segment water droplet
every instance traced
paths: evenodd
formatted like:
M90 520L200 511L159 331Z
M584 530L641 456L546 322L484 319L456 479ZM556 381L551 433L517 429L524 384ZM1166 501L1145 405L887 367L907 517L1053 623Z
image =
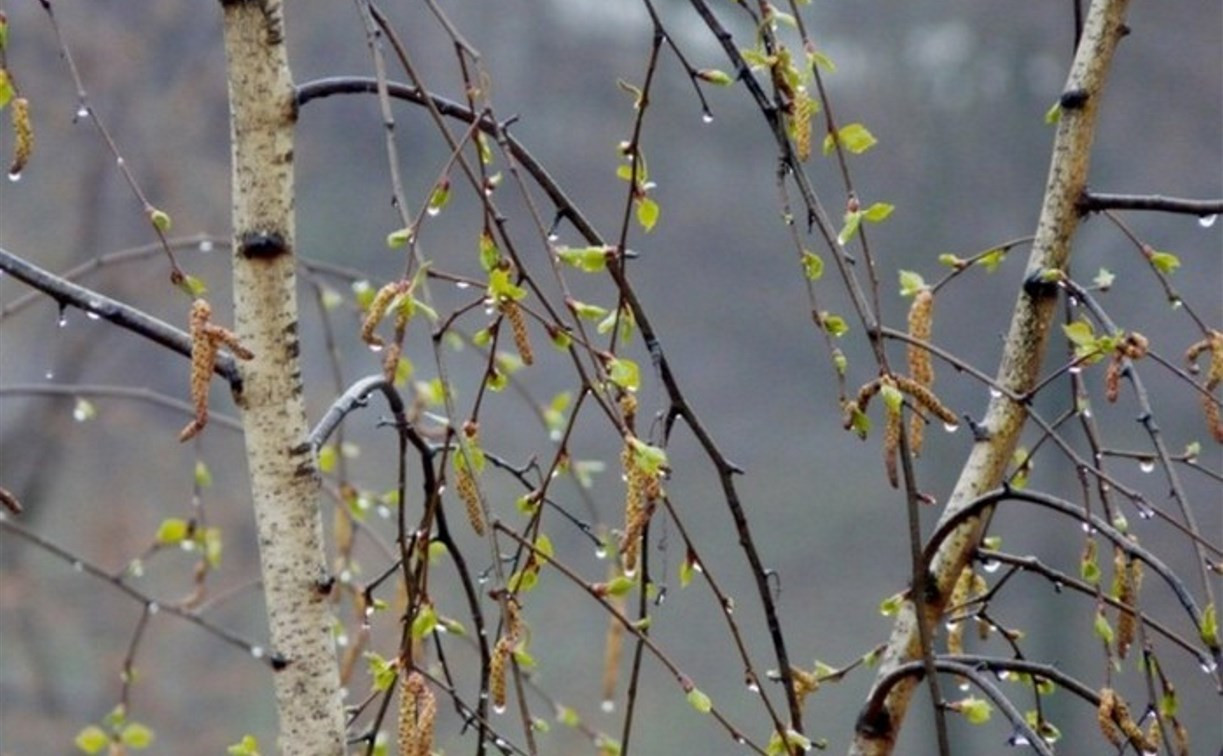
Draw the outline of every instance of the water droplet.
M1001 568L1002 564L996 560L987 560L982 567L983 571L990 573L995 573Z
M1010 675L1008 670L1003 669L997 671L996 674L997 679L1002 680L1006 680Z
M741 735L736 734L733 739L736 744L741 745L746 745L746 739Z
M691 565L693 572L704 573L703 567L699 561L694 560Z
M1140 500L1136 505L1139 518L1145 520L1150 520L1155 516L1155 512L1153 508L1144 501Z
M632 569L625 569L623 572L623 576L631 580L634 579L637 573L637 569L635 567Z
M990 387L989 392L990 397L994 399L1000 399L1003 395L1002 391L994 387Z
M153 615L157 615L160 611L160 607L159 603L155 602L150 602L147 606L147 610L148 614Z
M339 583L346 585L352 583L353 575L351 570L345 569L340 572L338 576Z
M89 320L93 320L95 321L100 319L102 317L97 312L91 311L87 311L86 315Z
M608 555L608 551L607 547L603 545L600 545L595 548L595 553L596 559L601 560L606 559Z
M1080 415L1084 418L1092 418L1092 413L1091 408L1086 406L1080 411Z
M116 158L116 165L120 167L126 166L125 165L125 159L121 156Z
M199 242L198 246L198 250L202 253L208 253L214 251L214 243L210 240L206 239Z
M349 640L348 636L345 634L341 634L336 637L335 641L337 646L343 648L348 646Z
M615 709L615 701L611 699L604 699L600 705L601 710L606 713L612 713Z
M8 521L8 517L7 512L3 511L5 510L0 510L0 522L6 522Z
M547 241L551 243L557 242L560 238L558 234L554 232L552 232L547 235Z
M67 313L65 308L61 307L57 320L57 327L62 328L66 327L68 323Z
M379 505L377 508L377 514L383 519L389 519L391 515L391 510L388 506L384 505Z
M8 174L8 178L10 181L15 183L20 181L22 177L21 171L10 171Z
M76 572L84 572L84 563L78 560L74 560L71 565L72 569Z
M1217 669L1217 664L1212 659L1206 658L1201 659L1200 668L1205 674L1213 674Z
M1183 301L1178 297L1176 297L1171 300L1171 309L1177 310L1183 307Z
M749 692L754 694L760 692L760 688L758 684L753 680L747 680L746 683L746 687Z
M1029 740L1023 734L1014 734L1007 742L1008 745L1014 747L1025 747L1030 745Z
M466 281L457 281L455 284L456 288L461 289L466 289L470 288L471 284Z
M367 606L364 610L364 614L367 618L371 616L375 613L375 607L371 606Z
M440 212L440 207L436 206L429 206L426 211L427 215L431 217L437 216Z
M382 344L369 344L368 346L371 352L378 353L382 351L384 347Z
M959 624L959 620L950 620L945 623L945 628L950 632L954 631Z
M1153 472L1155 468L1155 460L1148 458L1144 458L1139 461L1139 468L1142 473L1148 474Z
M962 682L958 685L958 689L963 692L967 692L972 686L966 682Z
M1077 297L1071 296L1067 298L1067 302L1070 307L1077 307L1080 303Z
M702 123L709 124L713 122L714 118L712 114L708 112L704 112L702 115Z
M75 112L73 121L75 122L80 119L87 118L89 115L89 109L87 105L81 102Z
M1198 217L1198 224L1203 228L1209 228L1213 226L1217 220L1218 216L1214 214Z
M492 708L493 713L499 715L505 712L507 707L503 704L501 705L494 705Z
M196 542L191 539L185 539L180 542L180 549L186 552L191 552L195 551L196 547Z
M258 645L250 647L250 653L252 657L257 659L261 659L265 656L265 651L263 647Z
M55 375L53 368L48 368L44 374L45 379L49 381L54 379Z
M943 423L944 430L948 433L955 433L959 427L959 423Z
M1068 372L1073 375L1079 375L1082 371L1082 367L1077 364L1068 367Z

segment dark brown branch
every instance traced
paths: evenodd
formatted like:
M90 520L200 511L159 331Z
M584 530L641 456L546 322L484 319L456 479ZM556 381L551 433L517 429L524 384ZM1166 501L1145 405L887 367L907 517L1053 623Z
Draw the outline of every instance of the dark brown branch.
M1202 218L1207 218L1223 213L1223 199L1196 200L1155 195L1130 195L1098 193L1088 191L1083 193L1078 204L1080 211L1085 214L1110 210L1123 210L1152 211L1192 215Z
M72 306L111 322L189 358L191 354L191 340L188 334L138 309L71 282L20 257L0 247L0 270L47 294L62 307ZM241 394L242 380L232 356L223 352L217 356L214 366L215 373L225 378L234 394Z

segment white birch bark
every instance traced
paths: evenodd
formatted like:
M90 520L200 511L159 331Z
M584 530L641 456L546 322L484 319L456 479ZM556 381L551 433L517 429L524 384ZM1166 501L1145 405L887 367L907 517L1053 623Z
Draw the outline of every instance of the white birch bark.
M240 397L272 649L288 662L274 677L279 720L279 749L283 754L331 756L345 752L345 730L328 595L330 585L319 505L320 479L309 443L300 366L294 259L293 133L296 117L295 96L283 38L283 9L279 0L222 0L231 115L233 230L233 286L236 332L256 358L242 364L243 391Z

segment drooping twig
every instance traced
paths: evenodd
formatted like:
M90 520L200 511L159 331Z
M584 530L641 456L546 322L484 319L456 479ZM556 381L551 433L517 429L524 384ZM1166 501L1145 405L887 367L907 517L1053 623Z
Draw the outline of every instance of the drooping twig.
M1208 199L1200 200L1169 197L1158 195L1131 195L1098 193L1085 191L1079 201L1079 208L1084 213L1092 213L1107 210L1123 210L1152 211L1192 215L1202 218L1207 218L1223 213L1223 199Z

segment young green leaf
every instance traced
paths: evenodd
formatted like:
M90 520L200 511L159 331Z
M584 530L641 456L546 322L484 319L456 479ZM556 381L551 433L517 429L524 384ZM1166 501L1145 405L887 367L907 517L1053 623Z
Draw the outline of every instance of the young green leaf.
M627 391L634 392L639 388L640 378L640 372L637 363L631 359L614 357L607 361L608 378L618 386Z
M903 297L912 297L927 287L923 277L915 272L906 270L899 271L900 295Z
M602 246L577 248L557 247L556 252L559 259L564 263L590 273L600 272L606 269L606 254L609 248Z
M1203 642L1211 649L1217 649L1220 643L1218 622L1215 604L1211 602L1204 608L1200 628L1200 636Z
M423 604L419 609L418 613L411 626L411 634L414 639L420 640L432 632L436 627L438 622L436 612L431 604Z
M387 246L392 249L398 249L407 245L412 240L412 230L409 228L402 228L391 232L387 235L386 242Z
M480 263L482 268L487 272L491 272L497 266L500 261L500 254L496 244L491 234L486 231L481 234L478 246Z
M869 149L878 142L868 129L860 123L855 122L847 125L838 130L836 140L853 154L861 154ZM823 151L825 155L830 154L835 148L836 143L830 133L824 140Z
M893 205L881 202L875 202L863 212L864 219L873 223L878 223L883 221L889 217L895 209Z
M643 196L636 202L636 215L638 222L647 233L651 231L657 222L660 211L658 204L654 200L647 196Z
M125 726L120 734L120 740L123 745L136 750L141 750L150 746L154 739L154 735L153 731L143 724L136 723L132 723Z
M1163 274L1169 275L1175 272L1181 265L1179 258L1174 254L1167 252L1153 252L1149 255L1149 259L1152 265Z
M702 69L696 72L697 77L710 83L720 86L728 86L732 85L734 80L729 74L717 69Z
M165 212L156 208L151 208L148 213L152 225L159 231L163 233L169 232L172 226L172 221L169 215Z
M687 692L687 699L690 705L699 712L704 714L709 713L712 709L712 702L708 695L695 687Z
M166 518L159 526L155 539L159 545L172 545L180 543L187 537L190 527L186 520L179 518Z
M960 712L970 724L978 725L986 723L990 718L992 714L992 708L986 700L973 697L970 697L959 700L957 707Z
M847 211L844 217L844 225L837 237L837 241L839 245L844 246L856 233L860 225L862 218L862 211Z
M74 740L76 747L81 751L87 754L95 754L100 752L108 747L110 743L110 739L106 732L95 725L90 725L79 731Z
M810 280L819 280L822 276L824 268L823 260L816 254L807 250L803 250L802 257L802 263L806 277Z

